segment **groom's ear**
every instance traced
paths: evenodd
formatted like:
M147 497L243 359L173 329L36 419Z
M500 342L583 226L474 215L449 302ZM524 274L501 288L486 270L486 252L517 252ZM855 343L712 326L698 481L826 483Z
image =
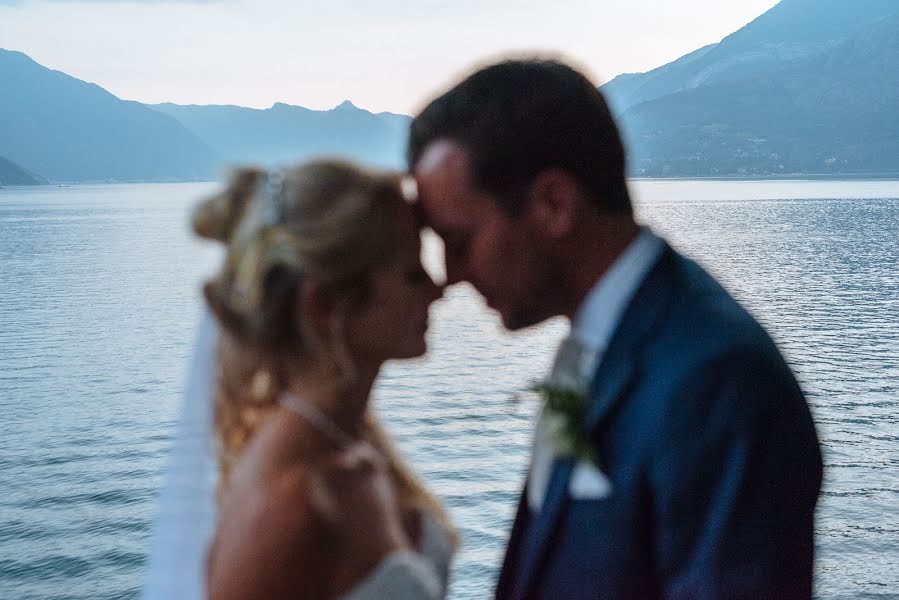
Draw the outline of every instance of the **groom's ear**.
M575 225L581 192L577 181L565 170L557 168L551 168L540 172L534 179L531 185L531 215L535 221L535 226L548 238L553 239L564 238L571 233Z

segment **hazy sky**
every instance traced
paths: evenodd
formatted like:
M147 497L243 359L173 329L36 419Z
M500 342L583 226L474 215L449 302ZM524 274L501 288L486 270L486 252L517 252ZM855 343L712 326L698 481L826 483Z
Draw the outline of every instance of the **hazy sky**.
M533 51L557 53L583 66L598 83L624 72L646 71L706 44L715 42L775 5L778 0L192 0L94 0L0 0L0 47L24 52L44 65L100 85L120 97L150 103L169 101L178 103L221 104L267 107L276 101L316 108L331 108L346 98L369 110L411 113L431 96L474 65L503 54Z

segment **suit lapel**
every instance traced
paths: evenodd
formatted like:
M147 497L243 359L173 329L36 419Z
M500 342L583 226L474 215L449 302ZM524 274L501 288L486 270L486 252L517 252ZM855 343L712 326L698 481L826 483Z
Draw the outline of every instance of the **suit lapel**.
M601 376L595 378L591 396L593 400L588 410L583 425L585 431L592 432L604 418L608 416L612 410L624 396L629 385L635 378L638 370L635 361L622 358L616 359L612 357L601 368Z
M629 384L635 380L640 371L639 352L640 348L666 314L672 298L672 279L677 255L667 245L656 264L650 271L630 302L597 368L592 387L592 401L583 424L586 431L592 432L612 413L614 408L626 397Z
M520 559L522 567L517 571L523 575L517 582L513 590L513 598L520 598L527 595L527 591L532 585L558 519L567 500L567 490L574 464L573 459L557 459L554 465L553 470L541 510L538 515L531 515L532 523L525 540L525 545ZM524 510L530 510L525 506Z
M528 482L526 482L524 490L521 494L516 515L497 583L495 598L500 599L510 598L522 552L521 548L523 535L526 530L529 518L527 500L527 492Z
M585 418L584 428L591 432L612 414L613 410L626 396L631 383L636 380L639 373L639 347L665 315L672 299L672 279L677 259L676 253L667 246L629 304L596 372L591 387L592 401ZM511 598L525 598L534 584L554 533L568 500L568 486L575 463L573 459L556 459L540 515L530 515L531 522L523 538L516 541L525 547L518 552L518 565L510 565L511 571L504 564L504 575L511 580ZM524 494L518 512L529 510ZM515 573L520 574L516 582Z

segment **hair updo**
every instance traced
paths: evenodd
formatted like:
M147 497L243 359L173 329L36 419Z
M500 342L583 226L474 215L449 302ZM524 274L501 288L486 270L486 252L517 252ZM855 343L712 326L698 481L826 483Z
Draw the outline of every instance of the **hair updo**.
M245 344L283 351L311 351L318 341L311 339L299 313L296 295L303 277L311 277L326 284L351 302L365 300L369 273L394 251L392 225L397 209L404 204L399 176L373 173L344 162L325 160L308 163L275 173L254 169L237 169L223 191L198 206L193 218L194 229L198 235L223 242L228 250L221 273L206 284L204 291L209 306L229 333Z
M371 172L351 164L335 160L319 160L274 173L254 168L236 169L222 191L199 204L192 218L194 231L200 236L225 243L226 255L220 272L204 285L205 299L221 326L217 360L215 415L217 450L220 465L219 500L226 493L230 471L258 427L271 412L299 366L324 354L335 358L346 352L341 330L329 339L319 339L302 316L297 294L304 278L312 278L329 286L348 307L367 301L370 274L396 251L393 224L406 203L402 179L398 175ZM371 411L366 417L365 434L383 451L396 484L399 500L409 506L429 509L449 526L444 510L406 466Z

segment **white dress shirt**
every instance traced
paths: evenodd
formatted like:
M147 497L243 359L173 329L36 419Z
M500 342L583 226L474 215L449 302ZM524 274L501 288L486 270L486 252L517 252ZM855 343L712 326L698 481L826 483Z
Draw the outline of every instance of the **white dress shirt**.
M567 367L560 363L575 361L575 369L585 381L591 381L601 358L630 301L662 253L665 243L648 228L644 226L638 235L603 275L587 295L574 318L569 336L559 345L550 380ZM528 507L535 513L540 511L549 481L555 456L548 434L544 414L540 415L535 433L527 490ZM569 491L573 496L582 493L600 497L611 490L606 477L592 465L578 464L573 473Z

